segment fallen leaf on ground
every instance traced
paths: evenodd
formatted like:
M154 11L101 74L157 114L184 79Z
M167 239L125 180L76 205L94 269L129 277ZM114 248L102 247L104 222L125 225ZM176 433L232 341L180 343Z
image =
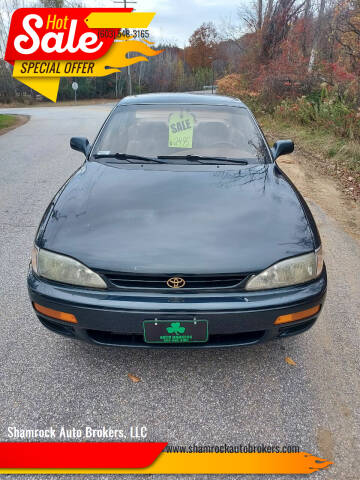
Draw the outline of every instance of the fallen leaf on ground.
M285 360L289 365L295 366L296 364L296 363L292 358L288 357L286 357Z
M130 373L128 373L128 377L132 382L137 383L141 381L140 377L137 376Z

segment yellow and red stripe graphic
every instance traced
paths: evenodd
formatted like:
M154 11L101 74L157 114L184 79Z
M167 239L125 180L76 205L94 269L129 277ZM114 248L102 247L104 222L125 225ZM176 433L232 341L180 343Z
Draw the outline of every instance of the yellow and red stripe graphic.
M93 474L109 473L120 474L124 473L131 474L198 474L308 474L328 467L333 463L305 452L291 453L161 453L168 443L162 442L123 443L117 442L63 442L41 442L37 443L5 442L0 444L0 474L54 473Z

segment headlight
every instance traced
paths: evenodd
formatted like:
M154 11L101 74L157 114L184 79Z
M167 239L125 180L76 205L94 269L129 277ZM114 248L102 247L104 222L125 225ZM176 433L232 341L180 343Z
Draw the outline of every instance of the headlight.
M259 274L252 277L247 283L245 289L248 290L257 290L270 289L293 285L304 283L314 279L321 274L323 263L322 249L320 248L314 252L284 260L277 263L268 268Z
M34 247L32 253L32 268L37 275L53 281L75 285L105 289L107 286L103 279L97 274L81 263L69 257Z

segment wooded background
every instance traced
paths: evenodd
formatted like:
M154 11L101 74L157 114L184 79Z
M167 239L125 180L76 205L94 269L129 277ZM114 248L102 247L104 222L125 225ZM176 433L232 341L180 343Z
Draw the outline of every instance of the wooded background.
M140 62L130 68L131 80L125 67L118 75L94 78L61 78L58 101L73 99L72 83L75 79L79 83L78 99L105 98L121 98L129 93L130 79L133 93L198 90L211 85L213 74L219 92L240 98L257 112L266 113L305 124L315 123L341 137L359 140L360 134L360 0L259 0L238 7L238 24L217 26L211 23L204 23L195 30L185 48L170 44L155 45L155 49L165 49L162 53L146 62ZM81 6L81 2L60 0L2 0L0 12L0 55L4 55L11 14L17 7L70 7ZM0 59L0 103L15 102L35 102L38 98L35 93L12 77L11 67Z

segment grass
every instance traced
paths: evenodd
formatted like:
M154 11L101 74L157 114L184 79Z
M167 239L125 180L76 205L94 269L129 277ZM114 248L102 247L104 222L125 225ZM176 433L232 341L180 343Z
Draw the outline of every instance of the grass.
M4 129L5 128L10 127L16 123L17 119L17 117L16 116L4 114L0 114L0 130Z
M23 107L30 108L51 107L64 106L74 106L100 104L111 103L115 103L119 102L120 98L117 99L113 98L104 98L82 99L78 99L75 105L74 99L70 100L58 100L56 103L49 100L39 101L35 101L31 98L25 96L21 101L18 99L8 103L0 103L0 108L19 108Z
M354 199L360 199L360 146L359 142L339 137L330 132L320 128L307 126L296 123L286 122L269 114L261 114L256 117L263 130L270 144L279 139L292 139L295 144L295 149L299 152L307 159L308 165L324 174L334 177L340 184L346 193Z
M319 129L298 124L285 123L269 115L262 115L258 119L265 133L271 140L285 138L291 138L302 153L314 156L325 167L331 171L341 169L351 172L356 176L360 175L360 143L347 139L337 137L332 133L320 128Z

